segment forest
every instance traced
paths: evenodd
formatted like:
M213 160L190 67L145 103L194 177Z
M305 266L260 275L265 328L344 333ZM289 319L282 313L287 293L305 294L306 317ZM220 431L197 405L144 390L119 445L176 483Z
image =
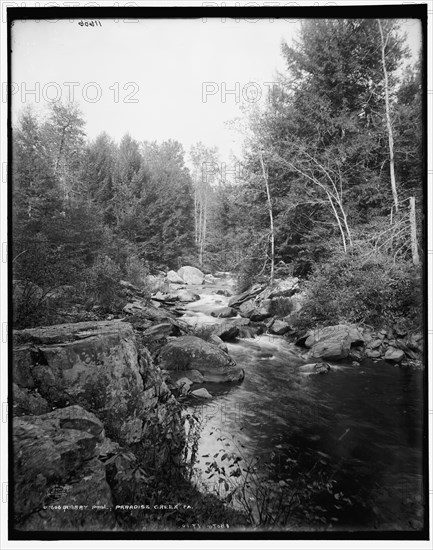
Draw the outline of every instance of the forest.
M306 325L344 320L376 326L401 315L419 323L421 271L420 259L423 255L423 191L422 60L401 67L410 55L395 20L312 20L305 23L297 47L281 46L287 68L271 91L264 109L250 104L242 121L232 122L245 136L244 158L236 160L236 177L228 182L216 151L198 142L187 154L178 142L140 142L126 134L118 144L103 132L93 141L86 140L85 123L77 104L52 103L44 119L27 106L13 130L13 276L22 283L15 309L16 328L54 322L58 313L52 302L48 312L46 296L66 285L77 290L84 309L99 304L113 306L117 301L118 280L122 278L142 284L155 271L193 265L209 273L215 270L237 272L240 292L258 279L269 278L276 265L303 279L309 298L302 321ZM31 283L43 290L34 297Z

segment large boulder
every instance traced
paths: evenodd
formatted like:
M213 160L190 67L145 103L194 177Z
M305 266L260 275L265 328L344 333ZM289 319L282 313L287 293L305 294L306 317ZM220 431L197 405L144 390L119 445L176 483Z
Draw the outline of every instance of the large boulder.
M391 347L389 347L386 352L384 358L388 361L396 363L401 363L405 358L405 354L403 350L398 349Z
M251 321L256 322L264 321L266 319L272 316L270 309L267 305L263 306L260 306L254 309L248 316Z
M203 272L196 268L191 266L184 266L179 269L177 273L183 280L185 283L190 284L199 285L203 284L205 276L204 276Z
M138 349L133 329L130 324L119 321L101 321L59 325L16 331L14 337L21 349L16 370L18 374L15 378L16 385L24 382L28 388L37 387L39 395L55 408L76 404L92 412L103 422L110 437L121 444L145 443L147 435L146 426L149 413L159 406L164 409L174 404L169 390L146 348ZM23 361L25 344L32 360ZM178 421L181 431L181 415L179 410Z
M351 345L359 345L364 342L364 338L358 329L354 326L340 324L310 331L297 340L296 344L310 348L309 356L313 358L326 358L336 360L343 359L349 356Z
M339 336L333 339L329 339L315 343L311 347L308 354L310 358L324 358L332 360L339 360L348 357L350 350L350 339L348 335L343 337Z
M317 329L309 332L306 336L304 345L309 348L313 347L317 343L344 339L347 335L350 341L350 345L360 345L364 343L364 339L357 327L349 325L340 324L340 325L329 326L321 329Z
M182 302L186 303L193 302L200 300L200 296L197 294L190 291L191 290L183 289L185 290L180 290L176 292L176 295L179 301Z
M298 345L304 345L310 349L309 356L313 358L326 358L336 360L347 358L350 352L351 345L361 345L364 341L363 336L356 327L347 325L340 324L323 328L308 332L295 343Z
M239 328L237 324L231 323L223 323L219 325L216 325L212 333L217 336L224 341L232 341L236 339L239 333Z
M244 376L244 372L242 368L237 367L235 361L226 353L218 347L195 336L183 336L166 344L160 351L158 355L158 363L161 368L168 371L183 371L183 375L192 380L190 376L184 371L197 370L202 374L204 382L236 382L242 380Z
M218 318L227 318L236 316L236 312L233 308L229 307L221 307L211 312L211 316Z
M283 335L290 331L291 329L290 325L286 322L282 320L275 320L272 324L269 330L270 330L271 334L279 335Z
M169 270L171 271L168 271L166 276L168 281L171 283L176 284L184 284L185 282L182 277L181 277L173 270Z
M240 304L239 308L239 312L242 317L249 318L256 309L256 304L254 300L250 299Z
M207 284L214 284L217 282L217 278L215 277L211 274L206 274L204 277L204 282Z
M249 299L249 300L242 302L239 307L239 312L241 316L250 319L251 321L258 322L262 321L272 316L271 312L272 306L272 301L268 299L264 300L260 303L253 299Z
M14 464L15 485L14 496L15 519L22 530L53 530L68 527L72 530L89 530L102 523L107 528L113 528L116 522L112 511L113 503L111 491L106 478L106 470L104 464L99 458L101 447L105 439L103 424L97 417L79 406L71 406L38 416L26 416L13 419L13 432L15 459ZM63 507L77 505L77 509L64 511Z

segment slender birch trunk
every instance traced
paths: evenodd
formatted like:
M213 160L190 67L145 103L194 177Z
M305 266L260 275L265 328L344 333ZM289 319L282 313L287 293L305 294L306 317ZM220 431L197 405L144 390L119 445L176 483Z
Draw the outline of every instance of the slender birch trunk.
M386 66L386 62L385 51L389 35L385 41L380 19L377 19L381 38L381 44L382 64L384 76L385 105L387 129L388 131L389 151L390 163L390 175L392 192L396 213L399 209L399 204L395 176L394 153L394 148L393 133L390 113L389 92L389 85L388 74Z
M263 158L261 151L260 150L259 154L262 170L266 188L268 209L269 213L270 225L270 232L271 254L271 264L270 283L272 283L274 279L275 252L275 246L274 225L272 205L269 186L268 176L265 169Z

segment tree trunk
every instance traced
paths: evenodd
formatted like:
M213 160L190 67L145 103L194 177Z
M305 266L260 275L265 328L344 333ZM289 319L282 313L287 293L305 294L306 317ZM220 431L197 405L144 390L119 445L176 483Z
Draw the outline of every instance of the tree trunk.
M381 42L382 64L384 76L385 106L389 146L390 168L390 174L392 193L396 212L398 212L399 206L398 198L395 175L394 156L394 148L393 135L390 112L389 95L389 89L388 74L386 64L385 52L387 40L385 42L382 27L380 20L377 19L381 38Z
M194 212L195 232L195 242L197 246L198 244L198 204L197 191L196 184L194 184Z
M416 221L415 202L415 198L410 196L410 217L411 239L412 258L414 266L418 266L419 264L418 244L417 240Z
M270 283L272 283L274 279L275 253L275 247L274 226L272 205L269 186L268 179L264 164L263 157L261 151L259 153L262 170L266 188L268 209L269 213L270 223L270 232L271 254L271 264Z
M201 233L200 255L200 267L202 267L204 262L205 250L206 233L207 227L207 198L205 195L204 199L203 210L203 221Z

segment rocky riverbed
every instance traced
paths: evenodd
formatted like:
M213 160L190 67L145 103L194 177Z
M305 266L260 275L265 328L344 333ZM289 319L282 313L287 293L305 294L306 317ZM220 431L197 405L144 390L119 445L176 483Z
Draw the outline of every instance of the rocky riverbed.
M408 392L407 401L392 412L385 402L382 413L387 421L378 423L374 437L392 431L390 446L420 430L413 401L420 390L421 374L404 374L406 367L422 365L422 336L397 325L372 334L368 328L342 324L322 328L297 336L291 322L302 307L303 298L297 278L282 279L271 286L256 285L239 295L234 295L234 280L226 273L205 276L198 269L188 266L153 279L152 299L145 299L138 288L126 281L121 282L128 300L119 319L109 314L107 319L14 331L13 393L15 468L15 506L17 523L22 530L91 529L98 525L110 528L118 524L114 506L132 491L130 473L149 463L155 469L180 462L186 439L184 400L194 411L204 407L240 406L250 410L241 423L215 421L215 413L205 423L200 449L202 456L218 447L211 426L240 441L250 458L280 449L288 460L293 449L302 450L305 442L305 461L311 460L311 441L327 466L348 452L351 457L339 482L348 490L347 472L356 472L356 460L365 461L362 470L369 467L368 451L362 458L350 445L366 445L372 418L363 411L360 419L354 420L361 396L350 380L368 387L391 383L393 364L402 367L392 384L390 398L400 399L400 391ZM410 506L414 505L414 486L418 487L420 473L415 469L406 472ZM87 508L66 516L60 512L62 505L79 505L87 491ZM332 453L332 437L342 440L351 431L347 446L337 445L343 455ZM415 461L399 445L397 471L407 459L415 467ZM270 402L281 404L278 412L262 417ZM391 428L388 421L393 415L402 416L401 428ZM345 516L333 511L348 526L354 519L343 505ZM420 438L411 438L411 452L420 454ZM388 514L376 514L376 521L389 522ZM330 430L330 423L337 422L331 439L323 433ZM329 418L322 427L317 415ZM198 458L203 474L208 466ZM299 416L299 409L307 413L303 421ZM366 497L358 503L362 507L370 499ZM334 422L329 416L331 410L336 414ZM308 381L329 379L329 383ZM155 429L159 434L155 448ZM356 430L362 433L353 439Z

